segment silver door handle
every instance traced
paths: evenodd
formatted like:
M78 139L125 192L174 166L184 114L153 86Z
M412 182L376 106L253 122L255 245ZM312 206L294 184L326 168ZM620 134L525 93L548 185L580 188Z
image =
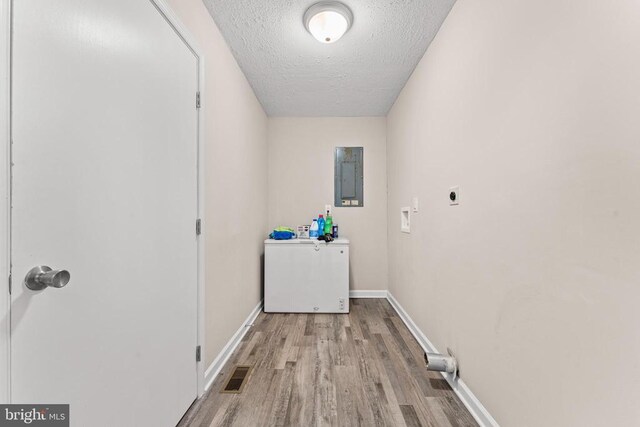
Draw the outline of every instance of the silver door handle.
M34 291L46 289L48 287L61 288L68 284L70 277L70 273L65 270L53 270L47 266L36 266L28 272L25 278L25 283L26 287Z

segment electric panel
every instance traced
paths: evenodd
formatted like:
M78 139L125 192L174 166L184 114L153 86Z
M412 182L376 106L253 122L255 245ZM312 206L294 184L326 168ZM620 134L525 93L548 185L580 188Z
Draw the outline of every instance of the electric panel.
M363 192L363 147L336 147L335 152L334 181L334 203L336 207L361 207L364 205Z

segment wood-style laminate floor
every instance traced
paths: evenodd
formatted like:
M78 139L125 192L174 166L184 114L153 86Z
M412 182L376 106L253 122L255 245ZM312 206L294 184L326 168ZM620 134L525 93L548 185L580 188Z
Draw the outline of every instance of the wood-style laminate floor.
M440 374L426 371L421 348L388 302L383 299L351 299L351 314L260 314L208 392L192 406L180 423L179 427L224 426L476 426L475 421ZM242 394L220 394L235 365L254 365Z

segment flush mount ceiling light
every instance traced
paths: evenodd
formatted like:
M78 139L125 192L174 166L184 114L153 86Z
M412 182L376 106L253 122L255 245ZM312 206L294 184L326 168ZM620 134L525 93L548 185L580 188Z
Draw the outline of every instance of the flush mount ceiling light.
M353 15L350 9L342 3L334 1L327 1L314 4L304 13L304 23L307 30L319 41L323 43L332 43L340 39L349 29L353 21Z

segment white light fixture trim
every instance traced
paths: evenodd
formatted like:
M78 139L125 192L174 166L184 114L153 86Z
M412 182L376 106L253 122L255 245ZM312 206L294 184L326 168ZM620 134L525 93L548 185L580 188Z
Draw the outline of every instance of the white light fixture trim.
M353 15L350 9L342 3L335 1L324 1L313 5L304 13L304 20L305 28L319 41L323 43L333 43L340 39L351 27L353 20Z

